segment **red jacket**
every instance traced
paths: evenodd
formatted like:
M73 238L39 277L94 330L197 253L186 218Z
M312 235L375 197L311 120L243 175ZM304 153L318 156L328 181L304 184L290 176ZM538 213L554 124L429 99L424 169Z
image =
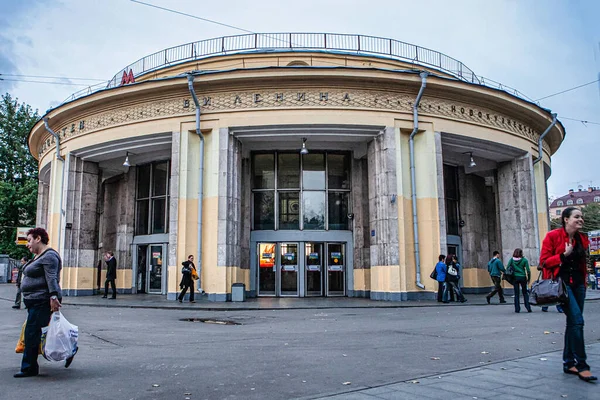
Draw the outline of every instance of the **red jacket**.
M568 236L564 228L559 228L548 232L543 241L540 258L540 265L543 269L543 279L550 279L556 277L559 272L559 268L561 264L560 254L565 251L565 244L569 241ZM583 258L580 263L580 272L583 277L583 282L586 282L587 274L586 258ZM580 236L582 245L586 251L589 247L589 240L586 234L578 233Z

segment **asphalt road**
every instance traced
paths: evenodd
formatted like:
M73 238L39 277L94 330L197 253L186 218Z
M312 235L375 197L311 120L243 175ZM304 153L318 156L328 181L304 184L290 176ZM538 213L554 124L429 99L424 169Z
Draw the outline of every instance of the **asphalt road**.
M53 398L66 399L286 399L344 392L350 388L373 387L470 367L562 349L565 318L554 311L515 314L512 305L428 307L424 308L243 311L212 312L153 309L105 308L63 306L64 316L80 328L80 351L69 370L40 358L41 376L17 380L11 376L18 371L21 357L14 349L26 312L13 310L9 301L0 298L0 339L0 398L5 400ZM586 343L600 342L600 300L586 303ZM204 318L232 321L241 325L227 325L182 321L187 318ZM561 364L556 364L556 371L561 373Z

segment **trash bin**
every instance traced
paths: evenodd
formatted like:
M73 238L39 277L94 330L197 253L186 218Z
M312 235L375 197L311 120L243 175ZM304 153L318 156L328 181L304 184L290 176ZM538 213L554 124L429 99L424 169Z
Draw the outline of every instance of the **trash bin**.
M245 300L245 284L243 283L235 283L232 285L231 296L231 301L234 302L244 302Z

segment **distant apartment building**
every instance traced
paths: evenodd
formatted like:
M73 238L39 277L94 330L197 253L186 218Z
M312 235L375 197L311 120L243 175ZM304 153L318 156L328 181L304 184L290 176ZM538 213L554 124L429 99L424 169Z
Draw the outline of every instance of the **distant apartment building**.
M551 219L558 219L565 208L569 206L574 206L582 208L591 203L600 203L600 188L594 187L588 187L586 191L581 188L577 191L570 189L569 193L552 201L549 207L549 214Z

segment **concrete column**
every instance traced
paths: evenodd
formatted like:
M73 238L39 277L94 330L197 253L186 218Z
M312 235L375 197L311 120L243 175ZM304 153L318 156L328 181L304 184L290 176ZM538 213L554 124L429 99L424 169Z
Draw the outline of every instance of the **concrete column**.
M400 285L398 230L397 185L396 170L397 166L396 155L395 129L389 126L368 145L368 189L369 211L370 249L371 283L370 299L379 300L401 300Z
M354 258L353 269L353 286L347 294L351 297L369 297L371 288L370 253L370 228L369 205L369 179L367 158L356 159L352 158L352 212L355 216L351 221L353 233L353 253Z
M447 238L446 234L447 230L446 219L446 214L444 182L443 149L442 150L441 136L440 132L435 132L434 135L435 150L437 177L438 204L438 209L440 228L440 254L446 254L447 250Z
M132 291L132 271L131 244L133 240L134 230L135 198L135 167L130 167L129 172L104 180L104 194L102 216L102 227L101 238L102 246L96 257L101 260L102 253L106 251L113 251L117 262L117 289L121 292L128 293ZM106 273L104 264L101 279L102 283Z
M548 209L548 197L545 171L547 167L543 160L534 165L533 171L534 175L535 191L534 190L537 214L538 230L538 234L540 241L540 249L541 247L541 242L550 229ZM535 260L536 264L539 261Z
M48 218L48 209L49 189L49 184L40 180L38 183L38 192L36 214L36 227L41 227L47 230Z
M69 154L67 185L63 201L65 212L65 235L63 259L63 279L62 286L64 294L73 296L93 294L95 279L95 270L96 252L98 240L97 215L99 169L96 163L88 162Z
M532 265L536 265L539 258L539 245L537 219L534 202L534 188L533 169L531 156L529 153L524 156L500 165L498 169L498 185L499 215L503 260L509 260L515 248L522 248L526 257Z
M231 285L235 283L244 283L249 291L250 285L249 262L247 268L242 268L241 261L241 238L242 228L239 222L242 210L242 185L241 181L242 167L242 158L241 143L236 138L229 134L229 128L220 128L219 133L218 211L217 256L217 267L227 267L226 282L227 299L229 299L231 291Z
M62 244L60 239L61 237L62 220L61 203L64 175L63 167L64 165L64 161L57 159L55 155L51 163L50 181L48 199L48 216L47 229L50 241L50 246L60 252Z
M169 239L167 263L168 285L168 293L174 293L178 291L178 284L180 281L178 273L180 264L183 260L178 260L177 255L178 224L179 204L180 163L180 132L172 132L171 160L170 169L169 213L168 223L169 231Z

